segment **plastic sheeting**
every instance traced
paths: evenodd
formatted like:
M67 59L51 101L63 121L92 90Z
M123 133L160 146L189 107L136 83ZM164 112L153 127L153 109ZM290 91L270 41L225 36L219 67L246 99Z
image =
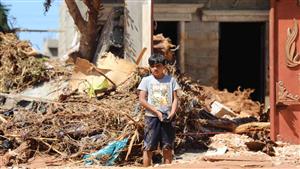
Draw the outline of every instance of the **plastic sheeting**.
M87 165L91 165L95 163L96 161L94 160L100 160L104 158L102 157L108 157L106 163L105 161L105 165L110 166L115 164L115 160L116 160L121 150L124 149L127 144L128 140L128 138L125 138L125 139L118 141L114 141L110 143L106 146L98 151L95 152L90 154L84 155L83 160L84 158L84 163Z

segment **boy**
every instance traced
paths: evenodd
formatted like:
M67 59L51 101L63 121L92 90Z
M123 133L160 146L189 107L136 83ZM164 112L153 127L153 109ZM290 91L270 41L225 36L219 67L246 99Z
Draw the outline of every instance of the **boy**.
M149 66L150 64L151 75L143 78L141 82L138 87L140 91L139 100L142 106L146 109L145 118L144 138L143 155L143 163L144 167L150 166L152 158L152 151L157 149L158 143L163 151L164 163L169 165L172 161L172 153L173 145L175 138L175 122L173 118L176 112L178 101L176 92L179 88L178 84L174 78L168 75L165 75L164 72L166 61L163 55L159 54L152 54L148 60Z

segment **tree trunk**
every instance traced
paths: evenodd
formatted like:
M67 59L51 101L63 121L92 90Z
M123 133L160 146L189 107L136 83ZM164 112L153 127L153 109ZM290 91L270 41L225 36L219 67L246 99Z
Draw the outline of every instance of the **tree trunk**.
M76 2L73 0L65 0L66 3L70 13L74 21L74 22L78 29L81 35L80 39L79 56L90 61L92 60L96 50L97 40L99 29L97 23L98 16L100 13L102 7L101 5L101 1L99 0L83 0L84 4L87 6L88 10L88 19L86 22L82 16Z
M255 131L269 131L270 129L270 122L250 122L252 123L248 123L240 125L236 128L234 132L238 134L245 134Z

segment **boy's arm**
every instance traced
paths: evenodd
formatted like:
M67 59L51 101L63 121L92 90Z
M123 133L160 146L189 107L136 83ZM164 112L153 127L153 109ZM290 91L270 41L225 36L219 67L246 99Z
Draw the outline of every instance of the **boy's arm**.
M168 119L172 119L176 113L178 105L178 98L177 93L175 90L173 93L173 100L170 115L169 113Z
M154 113L158 116L158 117L160 121L164 120L162 118L162 113L159 111L153 106L149 104L146 100L146 96L147 92L142 90L141 90L139 94L139 100L142 106L148 110Z

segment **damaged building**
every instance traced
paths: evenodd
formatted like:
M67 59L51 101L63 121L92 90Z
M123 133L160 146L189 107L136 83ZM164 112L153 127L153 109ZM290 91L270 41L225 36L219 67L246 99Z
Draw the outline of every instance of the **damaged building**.
M161 33L172 40L172 43L179 46L179 50L176 51L176 62L181 71L190 75L193 79L198 80L201 84L215 87L221 89L227 89L234 92L240 85L242 89L249 88L256 89L251 98L264 103L268 95L268 72L267 68L268 62L268 24L269 0L155 0L153 3L153 15L154 19L153 28L153 34ZM66 5L62 5L61 14L61 29L66 31L60 35L59 46L59 55L64 54L77 36L76 35L75 26L66 11ZM101 23L104 24L112 8L124 5L124 0L104 1L104 9ZM140 51L136 51L132 56L137 56ZM84 14L84 4L81 10ZM130 0L125 2L130 4Z

